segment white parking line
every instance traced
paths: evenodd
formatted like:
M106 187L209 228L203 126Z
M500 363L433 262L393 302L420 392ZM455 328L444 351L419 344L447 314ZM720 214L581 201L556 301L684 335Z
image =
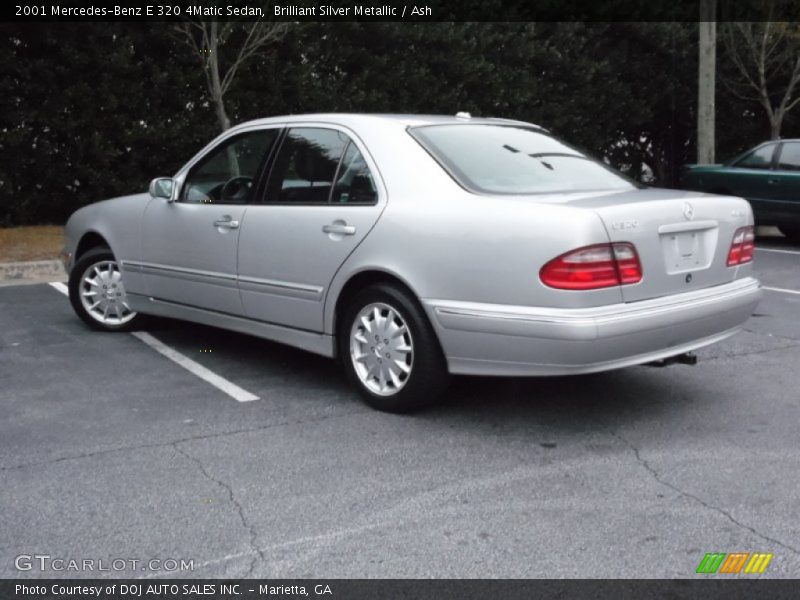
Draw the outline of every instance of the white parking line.
M137 331L131 334L161 354L187 370L240 402L259 400L259 397L254 395L211 371L193 360L166 345L148 333Z
M780 249L774 248L766 248L757 246L756 249L758 251L762 251L778 253L793 254L800 255L800 251Z
M229 381L165 344L148 333L139 331L130 333L136 338L196 376L210 384L239 402L247 402L261 399ZM67 286L59 282L55 282L48 284L66 296L70 295Z
M63 294L67 296L69 296L68 288L64 283L58 282L52 282L48 284Z
M766 286L761 286L766 290L789 294L800 295L800 290L796 290Z

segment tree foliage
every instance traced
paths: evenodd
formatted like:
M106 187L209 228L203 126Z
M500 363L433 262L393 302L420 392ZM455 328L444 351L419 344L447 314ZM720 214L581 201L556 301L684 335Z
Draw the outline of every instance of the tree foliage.
M442 113L468 111L476 115L515 118L535 122L633 176L660 185L673 185L680 165L693 160L697 61L696 24L684 23L375 23L305 23L293 25L278 42L270 43L239 64L224 93L225 113L232 123L277 114L336 111ZM0 76L5 94L0 95L0 225L63 222L74 209L100 199L145 190L150 178L173 173L219 131L220 125L202 61L162 23L107 23L12 26L0 28ZM738 97L719 86L717 92L718 156L728 157L770 136L770 129L758 104ZM718 62L725 75L735 76L735 68L721 47ZM783 135L797 135L800 124L788 113L783 124Z

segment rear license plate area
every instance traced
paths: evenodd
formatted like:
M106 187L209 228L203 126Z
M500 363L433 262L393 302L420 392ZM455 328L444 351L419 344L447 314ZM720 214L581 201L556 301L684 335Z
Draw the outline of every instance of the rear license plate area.
M660 234L661 245L667 273L671 274L702 269L709 266L713 249L713 244L710 236L716 237L714 230L700 230L696 231L673 232Z

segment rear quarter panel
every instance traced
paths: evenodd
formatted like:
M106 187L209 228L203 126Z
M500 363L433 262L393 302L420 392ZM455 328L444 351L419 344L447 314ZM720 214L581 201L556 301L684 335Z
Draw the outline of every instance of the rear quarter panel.
M332 281L326 300L324 325L326 333L333 333L336 298L352 275L368 270L386 272L405 282L420 299L452 300L527 306L563 307L588 307L621 302L621 292L615 288L579 293L549 288L539 280L539 270L550 259L581 246L609 241L602 222L592 211L549 204L540 204L530 198L480 196L464 191L405 130L396 128L371 136L369 131L360 134L381 171L388 193L387 206L373 230L344 263Z

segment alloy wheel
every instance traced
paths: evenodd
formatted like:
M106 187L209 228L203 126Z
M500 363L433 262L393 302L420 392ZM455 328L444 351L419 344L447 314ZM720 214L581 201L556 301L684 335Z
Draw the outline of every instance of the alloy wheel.
M414 354L411 333L405 321L398 311L387 304L378 302L366 305L358 314L352 325L350 335L350 354L354 369L360 381L370 392L382 396L390 396L399 392L409 379L412 370Z
M130 309L122 280L122 275L116 262L108 260L103 260L89 266L84 272L81 277L79 293L81 303L87 314L93 319L102 325L117 326L122 325L132 320L138 314Z

